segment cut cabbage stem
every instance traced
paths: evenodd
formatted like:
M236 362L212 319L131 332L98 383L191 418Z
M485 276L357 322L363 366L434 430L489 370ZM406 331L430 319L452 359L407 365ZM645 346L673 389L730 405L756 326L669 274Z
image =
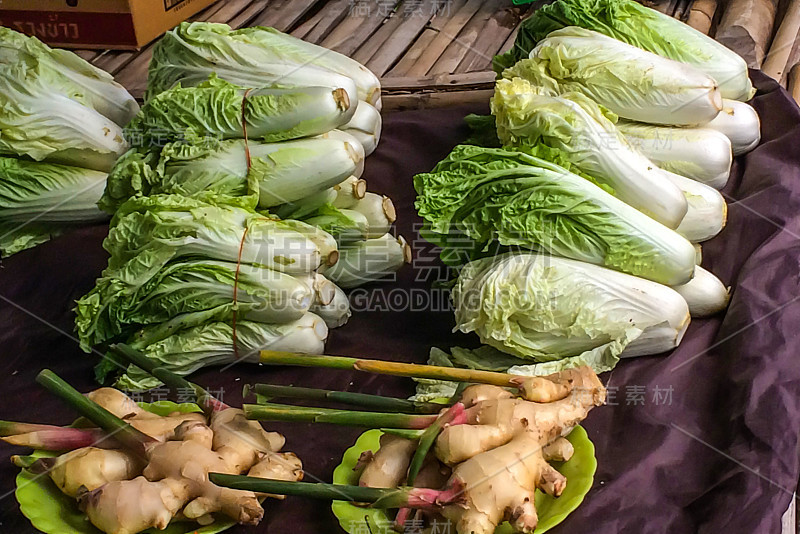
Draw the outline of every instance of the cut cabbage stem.
M694 278L685 284L673 287L686 301L692 317L707 317L715 314L725 309L730 301L730 288L726 287L716 276L698 265L696 269Z
M157 365L156 361L149 359L141 352L123 343L110 345L109 350L129 363L135 365L156 378L175 391L187 391L194 390L197 402L207 415L211 412L225 410L230 407L217 399L203 388L168 370Z
M366 237L369 239L379 238L388 232L392 224L396 219L396 210L392 201L389 197L368 192L364 197L352 205L351 209L364 215L368 221L368 232Z
M291 482L238 475L232 475L217 473L209 473L209 480L218 486L241 490L303 497L326 500L344 500L357 502L370 503L370 507L383 509L410 508L438 510L441 506L460 502L463 489L454 487L446 490L437 490L425 488L371 488L358 486L323 483Z
M51 370L45 369L37 375L36 382L61 399L66 404L107 432L113 434L115 439L132 452L144 457L148 448L158 441L136 429L101 406L81 394Z
M333 206L340 209L350 208L366 196L367 188L367 181L353 176L351 176L339 184L333 186L336 196L332 203Z
M530 377L497 372L396 362L324 355L313 355L289 352L264 350L260 352L260 363L275 365L286 365L354 370L378 374L473 383L483 383L518 389L524 398L536 402L550 402L566 397L570 391L570 386L566 381L562 382L558 378Z
M268 399L283 398L324 401L325 400L365 408L370 408L387 412L408 412L424 414L436 414L445 406L435 403L410 401L405 399L360 393L290 386L266 384L256 384L252 386L248 385L244 387L243 396L247 396L252 392Z
M435 422L438 416L434 414L412 414L345 410L266 403L264 404L244 404L242 408L247 419L261 421L276 421L322 423L370 428L379 428L386 427L408 429L425 429Z

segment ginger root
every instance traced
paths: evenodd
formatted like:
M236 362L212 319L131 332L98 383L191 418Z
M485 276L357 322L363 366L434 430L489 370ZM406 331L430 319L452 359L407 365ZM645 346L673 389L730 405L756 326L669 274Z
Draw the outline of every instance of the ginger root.
M258 499L269 496L217 486L209 481L209 473L243 474L286 480L299 480L303 478L302 462L292 453L278 453L286 441L282 435L264 430L258 422L247 420L241 410L225 406L210 415L210 422L200 413L175 413L165 417L145 411L120 391L103 387L86 396L155 440L145 444L145 462L123 451L88 447L72 451L57 458L39 460L33 464L39 469L48 469L51 477L63 492L76 498L92 524L108 534L135 534L150 528L164 529L175 518L194 520L201 524L213 523L213 514L219 512L245 524L257 524L265 514Z
M442 515L455 523L457 532L473 534L492 534L503 520L508 520L517 532L529 533L534 531L538 521L534 503L534 491L538 488L550 495L560 496L566 484L566 479L545 461L538 437L534 434L522 433L505 445L482 453L460 464L455 468L449 486L463 485L464 503L445 506L442 511Z
M143 466L137 458L126 452L119 450L102 449L91 447L85 447L64 454L54 458L43 458L37 461L36 470L42 469L47 471L51 479L62 492L72 497L77 497L81 489L93 490L109 482L116 481L128 480L140 474Z
M444 427L434 443L434 457L428 455L414 485L439 490L439 495L459 496L433 502L444 517L454 522L458 534L493 534L500 523L507 520L517 532L532 533L538 522L533 496L537 489L556 497L561 495L568 481L547 462L569 460L575 450L564 437L587 416L589 411L605 402L605 389L591 368L583 367L544 377L519 377L520 397L502 387L480 384L467 387L458 402L466 408L458 417L437 421ZM418 442L384 434L378 452L362 457L366 464L359 484L379 487L397 487L402 481ZM404 507L397 515L396 524L402 528L405 521L421 514ZM410 506L422 509L422 516L431 512L430 508L410 502Z
M240 473L246 471L255 464L262 454L279 451L285 445L285 438L279 433L265 431L259 422L247 420L242 410L234 408L228 408L214 413L211 418L210 426L214 434L213 447L225 460L228 464L230 472Z
M149 481L142 476L129 480L111 482L77 497L79 503L93 525L107 534L136 534L149 528L165 529L172 519L183 507L190 493L191 482L184 479L166 479L156 482Z
M361 474L359 481L359 486L379 488L390 488L397 487L406 477L411 460L417 446L417 441L388 434L383 434L380 439L380 447L377 452L373 454Z
M494 399L488 398L470 407L466 413L467 424L446 427L437 440L435 453L444 463L455 466L446 488L461 490L464 501L456 505L450 504L443 508L442 515L455 522L457 532L464 534L492 534L503 520L508 520L516 532L531 533L539 522L534 504L534 493L537 488L552 496L560 496L566 485L566 478L548 464L548 460L567 460L572 456L573 448L563 436L583 420L591 409L605 402L605 389L591 368L585 367L557 374L557 379L569 386L569 396L553 402L539 403L497 395Z

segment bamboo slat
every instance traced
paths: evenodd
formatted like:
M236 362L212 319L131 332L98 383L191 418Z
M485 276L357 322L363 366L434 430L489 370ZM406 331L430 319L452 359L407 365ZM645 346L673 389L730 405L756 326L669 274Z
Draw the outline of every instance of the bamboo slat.
M257 25L269 25L309 41L348 55L363 63L382 78L385 109L403 109L488 101L495 76L491 69L493 55L511 49L521 19L543 2L520 6L513 5L510 0L220 0L192 19L225 23L235 28ZM137 97L141 97L146 87L147 70L153 48L152 44L137 52L80 50L79 55L111 73ZM670 15L683 16L707 32L712 23L717 0L660 0L648 4ZM789 65L797 63L794 52L789 57Z
M791 0L771 45L768 54L764 61L762 69L764 73L779 81L783 80L785 74L792 65L788 64L792 49L800 31L800 0Z
M709 34L717 8L717 0L697 0L690 6L686 23L697 30L707 35Z
M405 76L413 66L417 64L425 50L430 47L439 32L431 28L429 24L418 37L411 47L385 76L392 77Z
M778 0L731 0L725 7L724 13L716 32L716 39L735 51L744 58L750 67L759 68L763 61L769 45L778 6Z
M251 2L251 0L225 0L217 2L217 5L221 7L214 12L200 18L197 20L203 20L220 23L227 23L230 21L245 9Z
M248 6L227 22L232 28L238 28L248 26L250 21L265 9L271 1L267 0L251 0Z
M467 23L462 30L452 41L444 52L430 69L429 73L434 74L455 72L458 66L467 54L474 46L480 35L481 30L496 11L506 5L505 0L485 0L476 14Z
M800 63L794 65L790 71L788 78L788 83L787 87L794 100L800 105Z
M429 72L435 63L464 27L480 8L483 0L469 0L465 2L459 2L457 10L451 5L452 15L435 19L432 24L433 29L437 32L436 36L421 54L416 63L405 72L410 76L424 76Z
M504 8L496 11L492 14L483 28L479 30L479 36L455 70L455 72L468 72L491 69L491 60L503 45L509 35L520 22L520 10L513 8Z
M251 25L266 26L270 26L282 31L289 31L319 0L277 0L270 5L270 9L266 9L252 21Z
M365 64L371 70L379 76L383 76L411 45L424 29L431 17L433 17L437 8L437 0L423 0L419 10L404 11L398 18L403 18L400 24L394 31L375 52ZM403 6L411 5L407 3Z
M318 43L337 25L350 13L353 4L352 0L334 0L325 5L325 8L320 10L297 28L292 34L297 37L313 43Z
M364 0L354 0L349 14L327 37L322 40L321 45L347 55L352 56L359 47L369 38L394 11L397 2L375 2Z

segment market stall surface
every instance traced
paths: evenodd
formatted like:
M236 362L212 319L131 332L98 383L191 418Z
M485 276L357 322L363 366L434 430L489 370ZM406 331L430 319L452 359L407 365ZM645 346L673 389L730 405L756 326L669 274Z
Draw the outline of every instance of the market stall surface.
M725 195L729 203L729 222L723 233L703 246L703 264L733 288L731 304L725 315L693 322L680 348L669 355L623 361L616 370L602 376L611 392L609 406L593 411L584 425L597 448L599 466L594 487L581 507L552 532L631 533L779 533L781 516L791 501L798 477L798 448L800 432L800 369L795 352L800 335L800 152L795 147L800 134L800 110L775 83L753 72L759 93L753 102L763 122L763 142L757 149L736 161ZM474 346L473 337L452 334L453 321L446 294L431 284L446 275L433 249L418 237L411 176L430 168L468 135L461 119L467 112L486 112L485 107L389 113L385 117L384 136L378 149L367 161L365 176L372 190L392 196L398 209L397 232L412 237L415 263L399 273L397 283L368 285L350 292L354 315L347 327L332 331L328 353L417 362L425 361L430 347ZM3 403L0 418L67 424L75 415L33 382L40 368L51 368L84 392L94 387L92 368L98 356L81 353L71 331L73 301L89 290L108 259L101 246L107 227L100 225L75 231L0 263L0 336ZM194 377L230 403L239 403L243 384L264 381L407 397L413 391L411 380L321 369L270 368L241 364L221 372L210 368ZM329 480L344 451L361 432L356 429L303 424L273 424L287 436L287 448L303 458L308 480ZM340 531L327 503L293 498L268 504L262 525L230 532L287 533L330 533ZM7 461L0 464L0 531L18 534L34 532L13 499L15 468ZM0 449L3 458L20 451L4 444ZM164 392L156 390L144 398L152 401Z

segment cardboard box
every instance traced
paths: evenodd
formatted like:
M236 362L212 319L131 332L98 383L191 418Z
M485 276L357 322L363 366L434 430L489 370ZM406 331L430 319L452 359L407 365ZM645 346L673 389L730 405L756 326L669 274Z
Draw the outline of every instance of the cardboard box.
M52 46L81 48L132 49L140 48L158 37L168 30L215 2L217 0L0 0L0 24L29 35L33 35Z

